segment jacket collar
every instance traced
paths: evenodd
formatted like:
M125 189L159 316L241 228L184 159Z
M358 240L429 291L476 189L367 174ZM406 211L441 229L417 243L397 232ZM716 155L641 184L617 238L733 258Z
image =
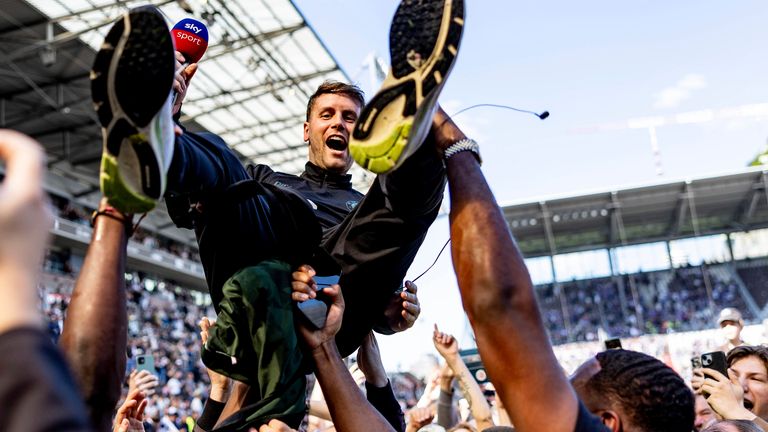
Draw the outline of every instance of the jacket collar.
M305 166L305 170L300 177L321 184L328 184L337 188L352 189L351 174L339 174L331 172L317 166L311 162L307 162Z

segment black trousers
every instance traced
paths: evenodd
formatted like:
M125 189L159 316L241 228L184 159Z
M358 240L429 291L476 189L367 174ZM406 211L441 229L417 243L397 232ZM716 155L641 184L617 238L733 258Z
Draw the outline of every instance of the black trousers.
M445 170L430 138L396 170L377 177L366 196L352 212L336 226L323 232L320 247L331 256L342 272L340 283L346 304L342 328L336 338L342 355L348 355L358 347L362 339L382 317L385 308L395 291L401 286L403 279L439 210L446 182ZM239 270L267 259L293 257L294 239L286 241L281 225L290 209L278 202L282 197L265 190L235 204L222 202L221 197L231 185L251 178L243 165L220 137L210 133L186 133L177 138L174 156L168 175L167 204L172 218L180 227L188 209L188 200L201 203L194 215L194 224L203 267L214 304L218 304L223 283ZM179 206L179 198L185 203Z

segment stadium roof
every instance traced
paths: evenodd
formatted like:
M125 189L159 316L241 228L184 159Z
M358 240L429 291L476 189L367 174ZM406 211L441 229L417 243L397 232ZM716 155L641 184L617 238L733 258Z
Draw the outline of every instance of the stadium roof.
M94 203L98 196L98 167L101 149L100 131L91 107L89 72L96 50L114 19L130 7L150 3L157 5L166 15L170 24L190 15L207 23L210 31L209 48L194 79L183 108L182 121L192 130L203 128L218 134L245 159L267 164L279 171L298 174L303 168L308 153L300 131L308 97L324 79L348 80L347 76L292 2L287 0L49 0L0 0L0 127L13 128L31 135L43 143L47 151L54 186L69 193L76 198ZM181 234L172 228L167 217L162 211L152 213L145 223L151 228L169 229L166 235L191 240L191 233ZM370 179L356 171L357 188L366 189Z
M503 206L503 213L524 255L528 258L689 237L755 229L768 227L768 171L762 166L728 174L685 180L662 182L635 187L611 189L577 196L546 198L524 203Z

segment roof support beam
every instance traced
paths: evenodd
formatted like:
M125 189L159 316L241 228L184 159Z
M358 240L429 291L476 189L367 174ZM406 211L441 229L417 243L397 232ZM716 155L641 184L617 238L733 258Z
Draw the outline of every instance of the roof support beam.
M679 195L671 218L666 232L666 236L671 238L677 236L679 233L681 228L685 222L686 214L687 216L689 202L688 202L684 188Z
M330 68L313 72L308 74L286 78L281 80L271 81L253 86L238 88L234 90L225 90L217 94L204 96L204 97L187 101L185 103L195 103L223 97L231 97L243 93L247 94L243 97L234 99L234 101L224 104L215 106L214 109L219 109L228 107L246 102L251 99L255 98L289 87L297 82L309 80L318 77L328 74L336 70L336 68ZM186 119L193 119L198 116L186 117Z
M286 124L278 128L273 128L266 132L262 130L256 131L260 133L247 139L260 138L269 134L278 132L282 130L287 126L292 126L299 122L304 123L304 115L292 115L294 116L285 117L253 124L245 125L241 127L231 128L217 131L217 135L223 136L230 133L240 132L273 126L280 124Z
M40 90L47 89L51 87L55 87L61 85L66 85L78 80L85 80L89 78L89 73L82 73L84 74L79 74L49 82L36 84ZM18 96L28 94L36 89L30 88L4 93L0 93L0 97L10 99Z
M73 194L72 197L75 198L80 198L91 194L99 190L99 186L93 185L79 192Z
M235 142L229 144L230 147L236 147L242 144L249 143L256 140L262 139L267 136L286 130L292 127L296 127L304 122L303 117L297 117L293 124L286 124L281 127L268 130L259 134L255 134ZM262 155L271 154L303 147L306 143L302 144L290 145L289 146L282 148L268 150L262 153L258 153L257 155Z
M749 222L753 217L759 203L761 196L763 196L763 178L766 173L762 173L759 179L755 182L739 204L731 219L734 221L733 226L737 228L742 229L749 224Z
M544 225L545 230L545 234L550 252L551 255L553 256L557 254L557 249L553 233L551 222L551 214L545 201L540 201L539 205Z
M698 237L700 234L698 217L696 209L695 201L694 192L691 186L691 182L686 180L685 187L691 219L694 235Z
M233 40L223 40L222 43L213 47L212 52L208 52L206 56L207 61L232 53L247 47L253 43L261 43L283 35L295 32L306 26L302 23L301 23L272 31L244 37Z

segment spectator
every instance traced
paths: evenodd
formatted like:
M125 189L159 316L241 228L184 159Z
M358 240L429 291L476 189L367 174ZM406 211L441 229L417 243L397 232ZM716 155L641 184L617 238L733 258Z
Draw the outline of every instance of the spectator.
M721 310L718 316L718 324L722 335L726 342L720 347L720 351L728 353L734 348L738 346L747 345L741 337L741 332L743 329L744 324L742 315L738 309L730 307L728 307Z
M716 370L705 368L695 371L692 383L695 391L707 395L707 402L718 415L727 420L749 420L755 422L764 430L768 431L768 373L768 349L764 346L745 346L738 346L728 353L727 360L729 376L724 376Z
M694 427L695 431L700 432L718 421L717 417L702 394L696 394L695 399L695 414Z
M762 432L763 430L753 422L746 420L723 420L712 425L703 430L703 432Z

